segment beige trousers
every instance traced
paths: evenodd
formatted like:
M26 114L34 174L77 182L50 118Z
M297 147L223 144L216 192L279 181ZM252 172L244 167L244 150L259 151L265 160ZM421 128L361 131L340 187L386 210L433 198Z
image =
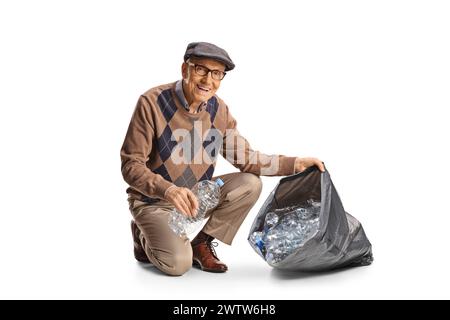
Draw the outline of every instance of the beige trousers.
M168 202L162 200L154 204L150 204L137 200L129 200L131 213L141 233L140 237L141 243L150 261L161 271L170 275L181 275L190 269L192 265L192 250L188 236L179 237L172 231L168 225L169 214L174 207ZM248 213L259 197L262 187L261 179L256 175L249 173L232 173L212 178L220 178L224 181L218 206L206 214L208 219L202 230L209 235L225 243L230 245L238 230Z

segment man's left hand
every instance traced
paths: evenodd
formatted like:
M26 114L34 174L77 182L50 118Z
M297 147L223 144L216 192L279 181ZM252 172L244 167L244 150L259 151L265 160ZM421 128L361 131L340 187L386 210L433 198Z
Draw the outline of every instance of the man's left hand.
M295 166L295 173L298 173L303 171L309 167L314 166L314 165L318 167L321 172L325 172L325 168L321 160L311 157L308 157L304 158L296 158L294 168Z

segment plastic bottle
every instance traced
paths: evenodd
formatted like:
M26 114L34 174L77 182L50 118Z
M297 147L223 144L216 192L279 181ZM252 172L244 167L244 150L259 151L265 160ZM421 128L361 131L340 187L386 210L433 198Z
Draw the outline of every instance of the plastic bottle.
M208 210L215 208L219 204L220 188L225 183L219 178L214 181L207 180L203 180L197 183L192 189L192 190L198 201L198 208L197 215L191 219L184 214L179 212L175 209L171 212L169 220L169 227L179 236L188 235L196 230L201 224Z
M309 199L305 204L298 206L293 206L277 209L273 212L268 212L265 217L263 229L255 232L251 235L250 240L266 260L268 263L276 263L281 261L302 245L308 240L315 235L318 229L321 203L315 200ZM277 213L281 214L281 218Z

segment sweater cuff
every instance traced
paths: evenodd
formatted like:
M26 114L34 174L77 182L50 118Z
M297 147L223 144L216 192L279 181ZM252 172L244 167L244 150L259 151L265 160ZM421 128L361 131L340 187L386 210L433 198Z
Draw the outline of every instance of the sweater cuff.
M156 193L157 196L162 199L165 199L165 193L168 188L172 186L174 186L174 184L168 181L161 177L156 183L155 189Z
M280 160L280 168L278 174L279 176L283 176L295 174L295 161L297 157L281 157Z
M166 200L166 193L171 189L178 186L175 185L173 184L170 186L165 190L163 199Z

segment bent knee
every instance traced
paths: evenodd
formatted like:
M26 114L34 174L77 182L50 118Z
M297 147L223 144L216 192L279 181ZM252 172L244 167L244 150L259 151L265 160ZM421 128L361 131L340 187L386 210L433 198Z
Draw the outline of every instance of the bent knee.
M192 254L182 252L171 254L169 258L164 261L160 261L164 267L162 269L163 272L169 275L176 276L180 276L187 272L192 266Z
M262 182L261 178L257 175L250 173L242 173L241 181L241 186L247 189L249 192L258 196L260 195L262 188Z

